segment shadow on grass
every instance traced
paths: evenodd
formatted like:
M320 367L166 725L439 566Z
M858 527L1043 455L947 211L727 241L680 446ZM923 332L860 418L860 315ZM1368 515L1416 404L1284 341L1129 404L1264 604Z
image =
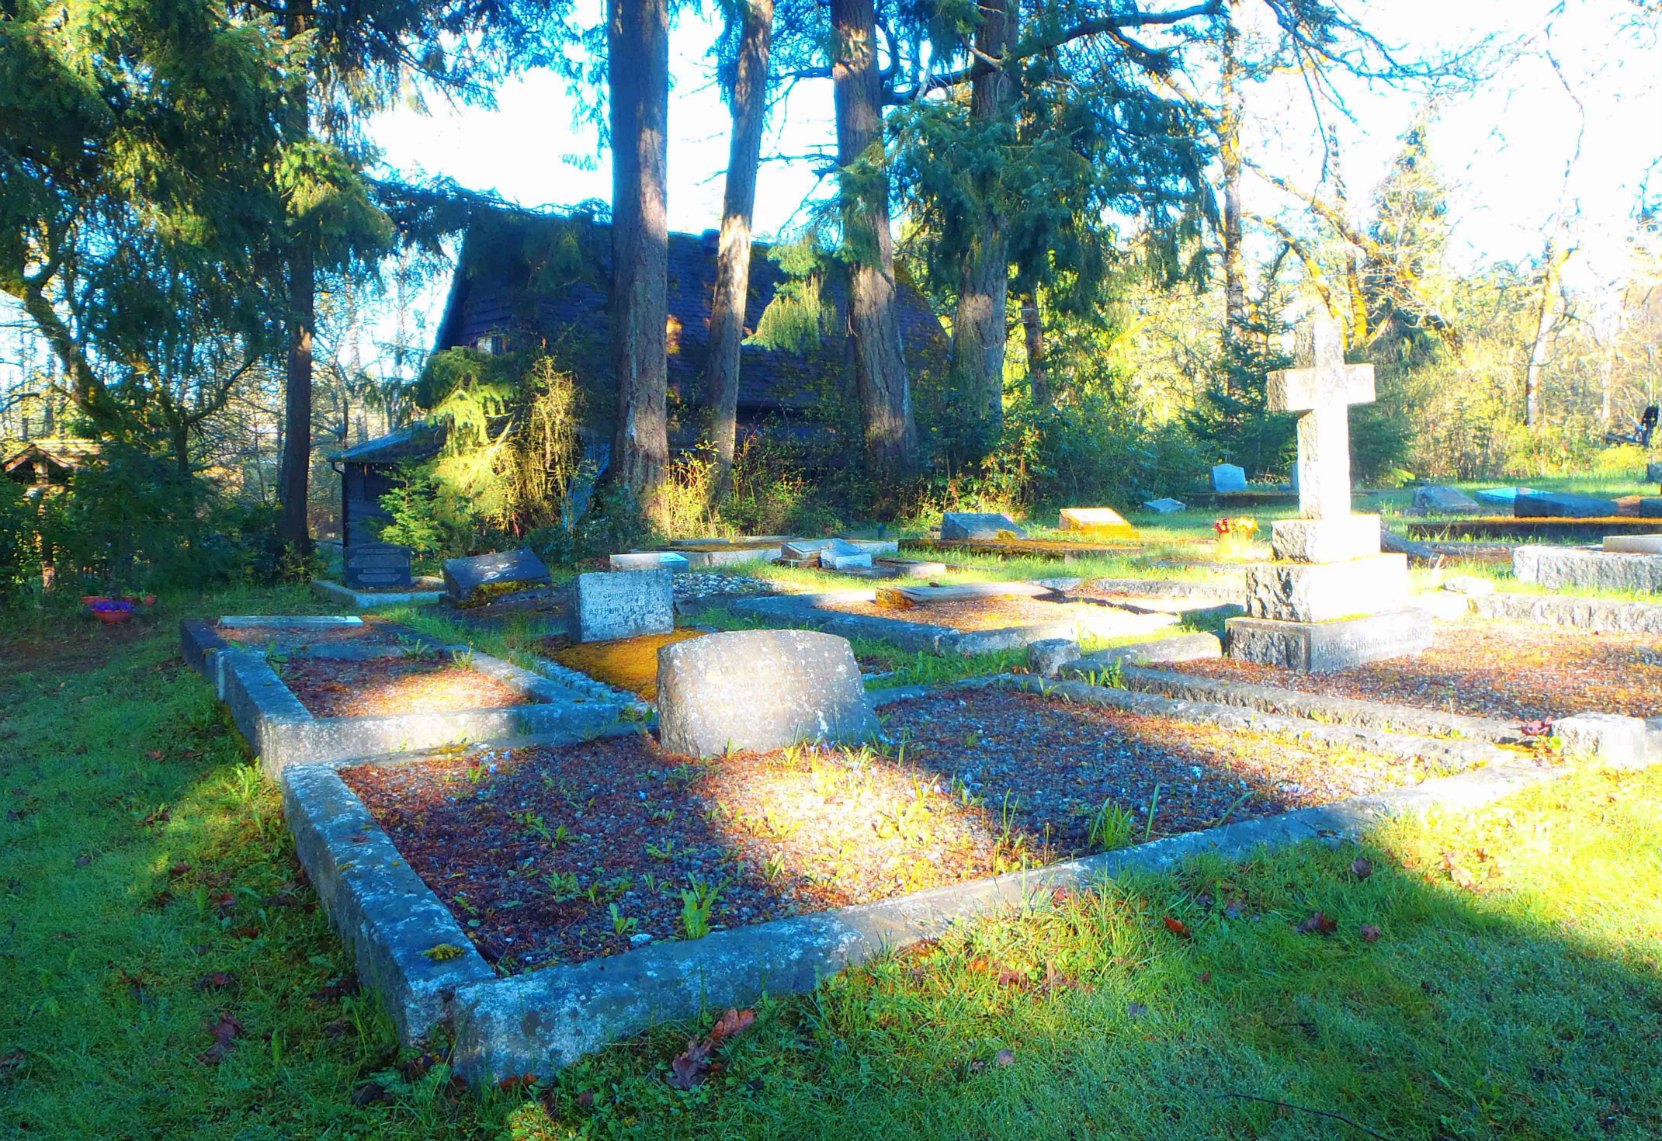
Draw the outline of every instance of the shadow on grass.
M0 1132L29 1137L497 1137L643 1136L944 1137L1652 1137L1662 1130L1662 774L1585 773L1486 810L1385 827L1361 851L1373 874L1356 877L1356 847L1310 845L1241 862L1200 861L1170 876L1133 878L1017 916L970 924L937 944L839 975L811 995L762 1005L757 1026L722 1047L705 1085L679 1093L663 1080L692 1027L669 1027L580 1063L548 1088L474 1099L447 1086L443 1067L402 1066L383 1018L347 985L349 965L297 873L272 792L251 778L203 683L177 663L171 628L114 649L96 669L65 676L43 651L10 679L0 741L0 899ZM220 1064L202 1062L224 1014L237 1021ZM1333 920L1332 934L1298 932L1317 913ZM269 611L275 605L245 597L235 609Z

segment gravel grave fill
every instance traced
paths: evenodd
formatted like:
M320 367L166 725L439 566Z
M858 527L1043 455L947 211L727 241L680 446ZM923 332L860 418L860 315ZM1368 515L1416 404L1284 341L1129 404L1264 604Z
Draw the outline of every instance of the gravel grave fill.
M664 753L649 736L611 738L573 746L489 750L344 770L342 774L419 875L452 909L486 958L508 971L616 954L644 940L683 937L683 910L716 889L710 923L738 926L873 901L1050 862L1100 848L1091 821L1107 800L1121 811L1113 846L1413 783L1440 771L1399 759L1052 700L1036 695L990 688L946 691L885 706L891 745L879 750L803 746L766 754L740 753L699 761Z
M1581 712L1602 712L1649 718L1662 713L1662 639L1654 635L1571 631L1542 625L1469 619L1437 626L1432 648L1417 655L1382 661L1328 674L1309 674L1227 658L1163 664L1160 668L1217 678L1280 686L1313 693L1401 704L1471 715L1546 721Z
M278 664L279 676L311 714L318 718L380 716L501 708L531 703L526 693L466 664L436 655L345 661L336 659L296 658Z

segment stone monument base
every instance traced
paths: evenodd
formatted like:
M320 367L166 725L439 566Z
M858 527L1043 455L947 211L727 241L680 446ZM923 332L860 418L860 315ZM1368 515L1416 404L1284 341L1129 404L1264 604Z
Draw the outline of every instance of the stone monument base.
M1233 618L1226 622L1227 655L1232 658L1306 672L1331 672L1366 663L1421 652L1432 645L1433 619L1428 611L1412 608L1398 608L1364 616L1321 622L1292 622L1245 617Z

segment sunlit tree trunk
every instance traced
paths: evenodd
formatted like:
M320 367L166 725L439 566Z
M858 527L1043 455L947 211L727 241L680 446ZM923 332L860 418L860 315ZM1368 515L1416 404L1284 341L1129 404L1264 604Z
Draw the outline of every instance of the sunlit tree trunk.
M978 176L977 196L982 204L977 232L971 236L961 275L959 295L953 320L952 355L954 366L970 401L971 437L976 455L984 455L996 442L1002 430L1004 369L1006 350L1009 267L1003 210L998 200L996 170ZM1012 117L1012 80L1002 68L974 75L971 96L971 119L982 139L995 146L1002 141ZM1000 59L1015 38L1017 17L1006 0L982 0L974 42L977 57Z
M857 390L862 408L868 458L879 483L912 475L917 470L917 435L897 310L886 162L881 147L881 109L873 0L830 0L836 53L832 68L844 241L849 257L849 322Z
M1240 67L1236 52L1239 31L1230 23L1224 34L1220 72L1219 158L1223 179L1224 203L1221 239L1225 287L1225 342L1232 346L1239 345L1248 326L1247 278L1243 240L1242 159L1240 131L1243 114L1242 96L1239 89Z
M1034 407L1042 409L1051 407L1054 399L1050 386L1044 358L1045 350L1042 315L1036 294L1030 292L1023 296L1021 302L1021 314L1024 332L1028 366L1028 375Z
M668 18L666 0L608 0L608 73L613 154L613 270L610 299L612 351L617 397L613 476L635 510L648 520L657 520L668 457L667 424L667 200Z
M290 240L287 261L288 345L285 388L285 430L278 478L279 537L303 553L311 549L308 513L313 374L313 342L315 327L315 255L309 230L302 225ZM298 81L288 113L289 144L298 145L311 138L309 80ZM306 33L312 26L312 9L309 0L292 0L284 20L284 38L293 39Z
M719 485L725 487L730 481L736 443L736 417L752 248L752 225L762 136L765 119L774 7L774 0L742 0L742 21L732 96L733 122L728 169L726 175L706 374L706 397L710 411L710 433L717 457Z
M1561 279L1563 267L1574 252L1574 247L1559 246L1556 238L1549 239L1543 260L1536 311L1536 326L1525 377L1525 425L1537 429L1542 423L1542 382L1561 308Z

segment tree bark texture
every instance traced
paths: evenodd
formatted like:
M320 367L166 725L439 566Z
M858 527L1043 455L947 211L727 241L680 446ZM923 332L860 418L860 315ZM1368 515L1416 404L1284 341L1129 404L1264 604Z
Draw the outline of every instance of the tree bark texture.
M279 513L279 537L303 554L310 552L309 491L313 373L313 340L315 328L315 254L310 233L302 224L290 239L287 263L288 348L285 383L285 427L278 485ZM308 80L303 80L289 113L291 140L298 144L311 136ZM285 38L292 39L308 31L312 22L311 4L295 0L285 18Z
M866 446L872 469L880 483L909 476L917 470L917 437L897 306L886 163L882 150L881 104L873 0L830 0L835 43L832 69L844 242L849 262L849 327L857 389L862 408Z
M752 227L760 153L765 117L775 0L743 0L743 13L731 102L733 122L719 242L705 381L711 439L715 449L720 487L728 485L736 447L736 417L752 248Z
M1045 364L1045 348L1042 315L1036 293L1028 293L1021 298L1021 313L1027 356L1029 381L1033 403L1036 408L1043 409L1051 407L1054 401Z
M1225 342L1233 346L1243 342L1249 319L1243 232L1242 161L1240 130L1243 112L1242 98L1239 88L1239 63L1235 54L1239 31L1231 23L1224 35L1221 69L1219 135L1219 158L1223 176L1224 204L1221 239L1225 286Z
M977 176L976 197L981 205L975 233L971 235L963 264L952 334L953 365L969 399L970 435L977 459L995 446L1003 427L1004 370L1007 340L1009 266L1004 214L999 199L997 170L986 170ZM1001 146L1013 113L1013 81L1004 69L995 69L973 76L971 98L971 121L986 141ZM975 53L982 58L1002 58L1017 35L1017 17L1005 0L982 0L979 9L981 19L974 36Z
M634 509L649 521L657 518L667 463L667 202L668 18L666 0L608 0L608 74L613 152L613 269L610 296L612 352L617 398L613 475Z

